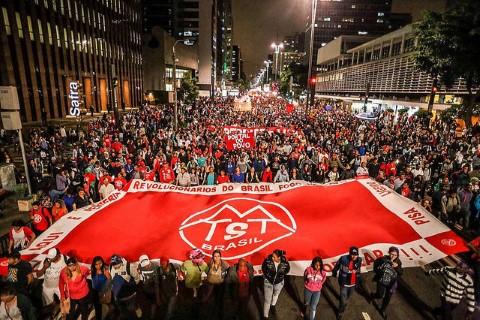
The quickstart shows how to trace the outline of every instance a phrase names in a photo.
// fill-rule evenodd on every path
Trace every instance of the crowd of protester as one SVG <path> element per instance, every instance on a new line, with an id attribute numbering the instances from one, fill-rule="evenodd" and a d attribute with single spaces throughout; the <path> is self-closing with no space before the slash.
<path id="1" fill-rule="evenodd" d="M 407 113 L 379 112 L 376 119 L 362 120 L 340 103 L 328 108 L 319 102 L 307 116 L 302 108 L 290 109 L 283 100 L 269 97 L 253 97 L 251 112 L 239 112 L 230 99 L 199 99 L 195 104 L 182 107 L 178 129 L 174 129 L 173 112 L 170 106 L 143 105 L 140 109 L 121 114 L 120 123 L 115 123 L 113 116 L 106 114 L 89 122 L 86 128 L 38 128 L 30 130 L 27 141 L 29 148 L 28 172 L 37 198 L 30 213 L 32 224 L 31 229 L 17 220 L 11 225 L 9 248 L 12 266 L 19 262 L 18 253 L 52 224 L 71 211 L 87 206 L 108 196 L 112 191 L 124 188 L 133 178 L 187 186 L 209 185 L 225 183 L 274 183 L 295 180 L 325 183 L 367 176 L 420 204 L 447 224 L 474 233 L 480 226 L 480 133 L 478 125 L 457 135 L 455 125 L 437 119 L 427 125 L 425 121 Z M 160 266 L 154 264 L 146 257 L 138 263 L 138 278 L 131 277 L 129 263 L 119 256 L 112 257 L 109 265 L 100 257 L 95 258 L 91 270 L 84 269 L 73 257 L 66 259 L 58 252 L 51 252 L 48 261 L 38 270 L 28 272 L 26 264 L 18 274 L 46 277 L 48 271 L 60 281 L 61 286 L 48 286 L 63 301 L 70 296 L 69 310 L 85 315 L 90 304 L 94 304 L 97 315 L 101 313 L 101 301 L 108 301 L 104 288 L 108 285 L 120 315 L 137 311 L 135 295 L 138 281 L 149 282 L 143 293 L 154 306 L 162 294 L 167 296 L 167 317 L 173 313 L 179 278 L 196 298 L 200 284 L 211 283 L 202 299 L 214 299 L 219 306 L 225 290 L 223 283 L 226 277 L 236 279 L 240 303 L 249 290 L 247 285 L 252 279 L 251 265 L 243 259 L 230 268 L 221 258 L 221 252 L 214 253 L 211 262 L 207 265 L 201 252 L 196 252 L 180 267 L 161 260 Z M 284 254 L 280 249 L 268 257 L 263 265 L 265 301 L 263 315 L 267 318 L 283 286 L 283 277 L 290 270 Z M 348 300 L 360 278 L 358 249 L 353 248 L 337 264 L 332 275 L 338 275 L 341 290 L 339 316 L 343 314 Z M 379 308 L 383 316 L 395 289 L 393 283 L 382 282 L 386 262 L 392 265 L 388 272 L 393 280 L 401 275 L 401 265 L 396 247 L 375 267 L 378 289 L 368 300 L 383 299 Z M 317 256 L 305 273 L 305 302 L 313 320 L 325 275 L 321 259 Z M 223 127 L 232 125 L 250 128 L 281 128 L 285 130 L 258 131 L 254 149 L 227 150 Z M 468 267 L 463 265 L 455 269 L 437 270 L 445 274 L 455 273 L 470 279 L 465 281 L 465 289 L 476 280 L 477 301 L 480 257 L 478 240 L 471 245 L 478 252 L 470 261 L 475 273 L 470 276 Z M 1 297 L 4 305 L 7 297 L 17 294 L 19 307 L 28 304 L 26 287 L 7 287 Z M 459 302 L 446 299 L 443 294 L 442 307 L 453 307 Z M 87 277 L 91 277 L 91 284 L 86 285 Z M 2 158 L 12 159 L 6 152 Z M 28 286 L 30 278 L 21 282 Z M 44 303 L 53 301 L 44 296 Z M 144 313 L 155 312 L 154 307 Z"/>

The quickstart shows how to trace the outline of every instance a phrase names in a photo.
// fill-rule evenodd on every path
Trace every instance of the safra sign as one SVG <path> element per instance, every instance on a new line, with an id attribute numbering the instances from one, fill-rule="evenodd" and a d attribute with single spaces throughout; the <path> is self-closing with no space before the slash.
<path id="1" fill-rule="evenodd" d="M 69 96 L 70 104 L 70 110 L 69 112 L 71 116 L 75 116 L 76 117 L 80 116 L 80 108 L 81 100 L 80 102 L 79 83 L 76 81 L 72 81 L 69 85 L 70 92 L 68 98 Z"/>

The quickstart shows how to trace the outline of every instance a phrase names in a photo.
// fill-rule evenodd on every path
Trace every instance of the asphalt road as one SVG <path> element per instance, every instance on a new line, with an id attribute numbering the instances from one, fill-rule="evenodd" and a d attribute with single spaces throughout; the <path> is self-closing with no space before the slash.
<path id="1" fill-rule="evenodd" d="M 436 307 L 440 306 L 440 278 L 425 276 L 423 270 L 419 268 L 406 268 L 397 292 L 393 296 L 387 312 L 388 319 L 408 320 L 425 319 L 435 319 L 433 314 Z M 261 312 L 263 304 L 263 293 L 261 283 L 261 277 L 256 282 L 255 291 L 247 306 L 239 309 L 236 302 L 226 297 L 224 316 L 220 317 L 212 302 L 204 304 L 193 304 L 191 300 L 180 296 L 174 319 L 178 320 L 182 319 L 223 319 L 227 320 L 236 319 L 256 320 L 261 318 Z M 295 320 L 303 319 L 301 313 L 303 297 L 303 279 L 299 277 L 290 277 L 287 282 L 278 300 L 275 313 L 271 312 L 270 319 L 281 320 Z M 325 284 L 317 311 L 316 319 L 329 320 L 336 320 L 335 313 L 338 306 L 339 290 L 336 278 L 329 278 Z M 369 304 L 362 294 L 355 292 L 350 301 L 343 318 L 347 320 L 367 319 L 383 319 L 373 304 Z M 375 289 L 372 280 L 372 272 L 364 275 L 364 284 L 366 291 L 370 293 Z M 454 319 L 465 320 L 465 306 L 461 305 L 455 312 Z M 480 319 L 480 314 L 477 310 L 474 319 Z"/>

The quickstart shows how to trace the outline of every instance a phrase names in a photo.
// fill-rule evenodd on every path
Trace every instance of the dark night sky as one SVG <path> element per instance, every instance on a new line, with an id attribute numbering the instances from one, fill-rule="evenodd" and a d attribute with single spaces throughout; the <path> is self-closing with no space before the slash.
<path id="1" fill-rule="evenodd" d="M 272 52 L 270 46 L 272 42 L 283 40 L 283 37 L 297 32 L 305 30 L 309 7 L 311 0 L 232 0 L 233 5 L 234 33 L 234 43 L 240 46 L 242 57 L 244 61 L 245 72 L 248 78 L 261 67 L 268 54 Z M 422 10 L 426 9 L 437 10 L 444 7 L 445 0 L 393 0 L 392 9 L 393 12 L 408 12 L 412 13 L 414 20 L 418 19 Z"/>
<path id="2" fill-rule="evenodd" d="M 308 9 L 307 4 L 310 0 L 232 0 L 233 6 L 233 14 L 234 44 L 239 45 L 244 63 L 245 73 L 249 79 L 251 73 L 255 73 L 262 65 L 267 56 L 272 50 L 270 46 L 272 42 L 283 40 L 284 36 L 292 34 L 295 32 L 304 30 L 306 23 Z"/>

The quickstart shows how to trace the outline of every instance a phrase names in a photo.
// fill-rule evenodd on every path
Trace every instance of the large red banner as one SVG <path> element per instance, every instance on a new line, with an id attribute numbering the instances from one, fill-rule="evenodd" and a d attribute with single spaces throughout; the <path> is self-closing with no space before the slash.
<path id="1" fill-rule="evenodd" d="M 462 239 L 416 203 L 369 179 L 360 179 L 337 184 L 325 185 L 310 184 L 298 181 L 281 184 L 226 184 L 214 186 L 184 187 L 138 180 L 133 180 L 126 191 L 116 191 L 106 199 L 90 207 L 77 210 L 62 218 L 39 237 L 23 254 L 42 259 L 49 248 L 56 247 L 66 254 L 74 255 L 84 262 L 89 263 L 94 256 L 100 255 L 107 259 L 115 252 L 135 262 L 141 254 L 146 254 L 153 258 L 167 257 L 174 261 L 184 261 L 190 248 L 200 248 L 208 255 L 215 249 L 222 249 L 224 259 L 233 264 L 242 256 L 251 261 L 258 270 L 264 258 L 277 248 L 286 250 L 294 275 L 301 275 L 314 256 L 320 255 L 325 261 L 327 270 L 331 269 L 335 261 L 353 245 L 358 246 L 364 259 L 364 267 L 370 269 L 374 258 L 383 255 L 391 245 L 398 246 L 405 266 L 412 266 L 437 260 L 451 254 L 467 250 Z"/>

